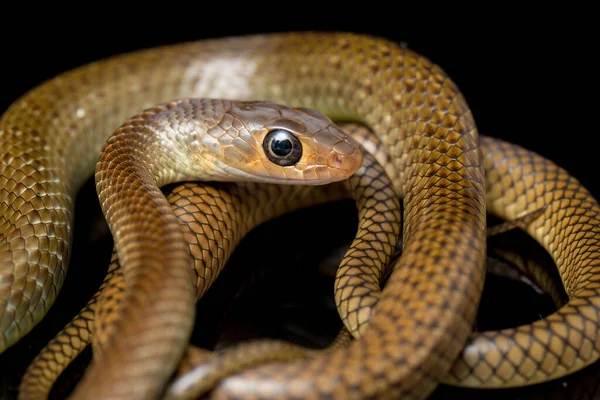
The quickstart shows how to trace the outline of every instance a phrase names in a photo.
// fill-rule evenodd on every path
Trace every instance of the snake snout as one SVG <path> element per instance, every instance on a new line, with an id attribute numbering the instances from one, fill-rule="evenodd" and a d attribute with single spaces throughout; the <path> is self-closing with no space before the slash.
<path id="1" fill-rule="evenodd" d="M 326 158 L 326 163 L 328 167 L 342 172 L 347 176 L 354 174 L 362 165 L 363 161 L 363 152 L 357 147 L 355 147 L 346 142 L 340 142 L 334 146 L 332 150 Z"/>

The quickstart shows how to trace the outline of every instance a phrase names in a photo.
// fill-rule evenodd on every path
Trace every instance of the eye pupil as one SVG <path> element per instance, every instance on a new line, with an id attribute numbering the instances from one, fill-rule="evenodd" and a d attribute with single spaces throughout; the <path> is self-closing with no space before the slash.
<path id="1" fill-rule="evenodd" d="M 284 157 L 291 153 L 293 147 L 292 143 L 289 139 L 285 138 L 281 139 L 282 138 L 275 137 L 271 143 L 271 149 L 276 155 Z"/>
<path id="2" fill-rule="evenodd" d="M 263 148 L 268 159 L 275 164 L 281 166 L 290 166 L 296 164 L 301 159 L 302 153 L 302 145 L 298 138 L 288 131 L 283 129 L 275 129 L 267 134 L 263 142 Z"/>

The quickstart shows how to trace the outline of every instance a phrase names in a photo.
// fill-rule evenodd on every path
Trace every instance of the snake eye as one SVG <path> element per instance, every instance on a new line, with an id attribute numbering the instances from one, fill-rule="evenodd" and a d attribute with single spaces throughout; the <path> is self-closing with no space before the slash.
<path id="1" fill-rule="evenodd" d="M 302 146 L 299 140 L 289 131 L 282 129 L 275 129 L 267 134 L 263 142 L 263 148 L 270 161 L 280 166 L 290 166 L 296 164 L 300 159 L 302 155 Z"/>

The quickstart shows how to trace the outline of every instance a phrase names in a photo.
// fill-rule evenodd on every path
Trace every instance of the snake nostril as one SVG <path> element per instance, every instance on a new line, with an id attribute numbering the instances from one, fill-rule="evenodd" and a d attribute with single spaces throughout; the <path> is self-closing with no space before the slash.
<path id="1" fill-rule="evenodd" d="M 338 154 L 335 154 L 332 158 L 332 162 L 334 167 L 339 168 L 341 168 L 343 164 L 343 157 Z"/>
<path id="2" fill-rule="evenodd" d="M 361 154 L 355 154 L 346 155 L 335 152 L 331 152 L 326 159 L 326 163 L 328 167 L 333 168 L 339 170 L 344 170 L 349 172 L 353 172 L 360 167 L 362 163 L 362 159 Z"/>

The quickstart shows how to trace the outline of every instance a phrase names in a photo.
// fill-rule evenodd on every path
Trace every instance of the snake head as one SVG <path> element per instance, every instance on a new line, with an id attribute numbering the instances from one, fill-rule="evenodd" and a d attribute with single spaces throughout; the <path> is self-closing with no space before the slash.
<path id="1" fill-rule="evenodd" d="M 330 183 L 348 178 L 359 169 L 363 161 L 363 151 L 359 144 L 323 114 L 315 110 L 304 108 L 295 108 L 269 102 L 252 102 L 232 101 L 221 119 L 221 127 L 227 131 L 229 144 L 221 146 L 219 157 L 213 162 L 222 163 L 217 166 L 233 177 L 229 180 L 248 180 L 262 182 L 317 185 Z"/>

